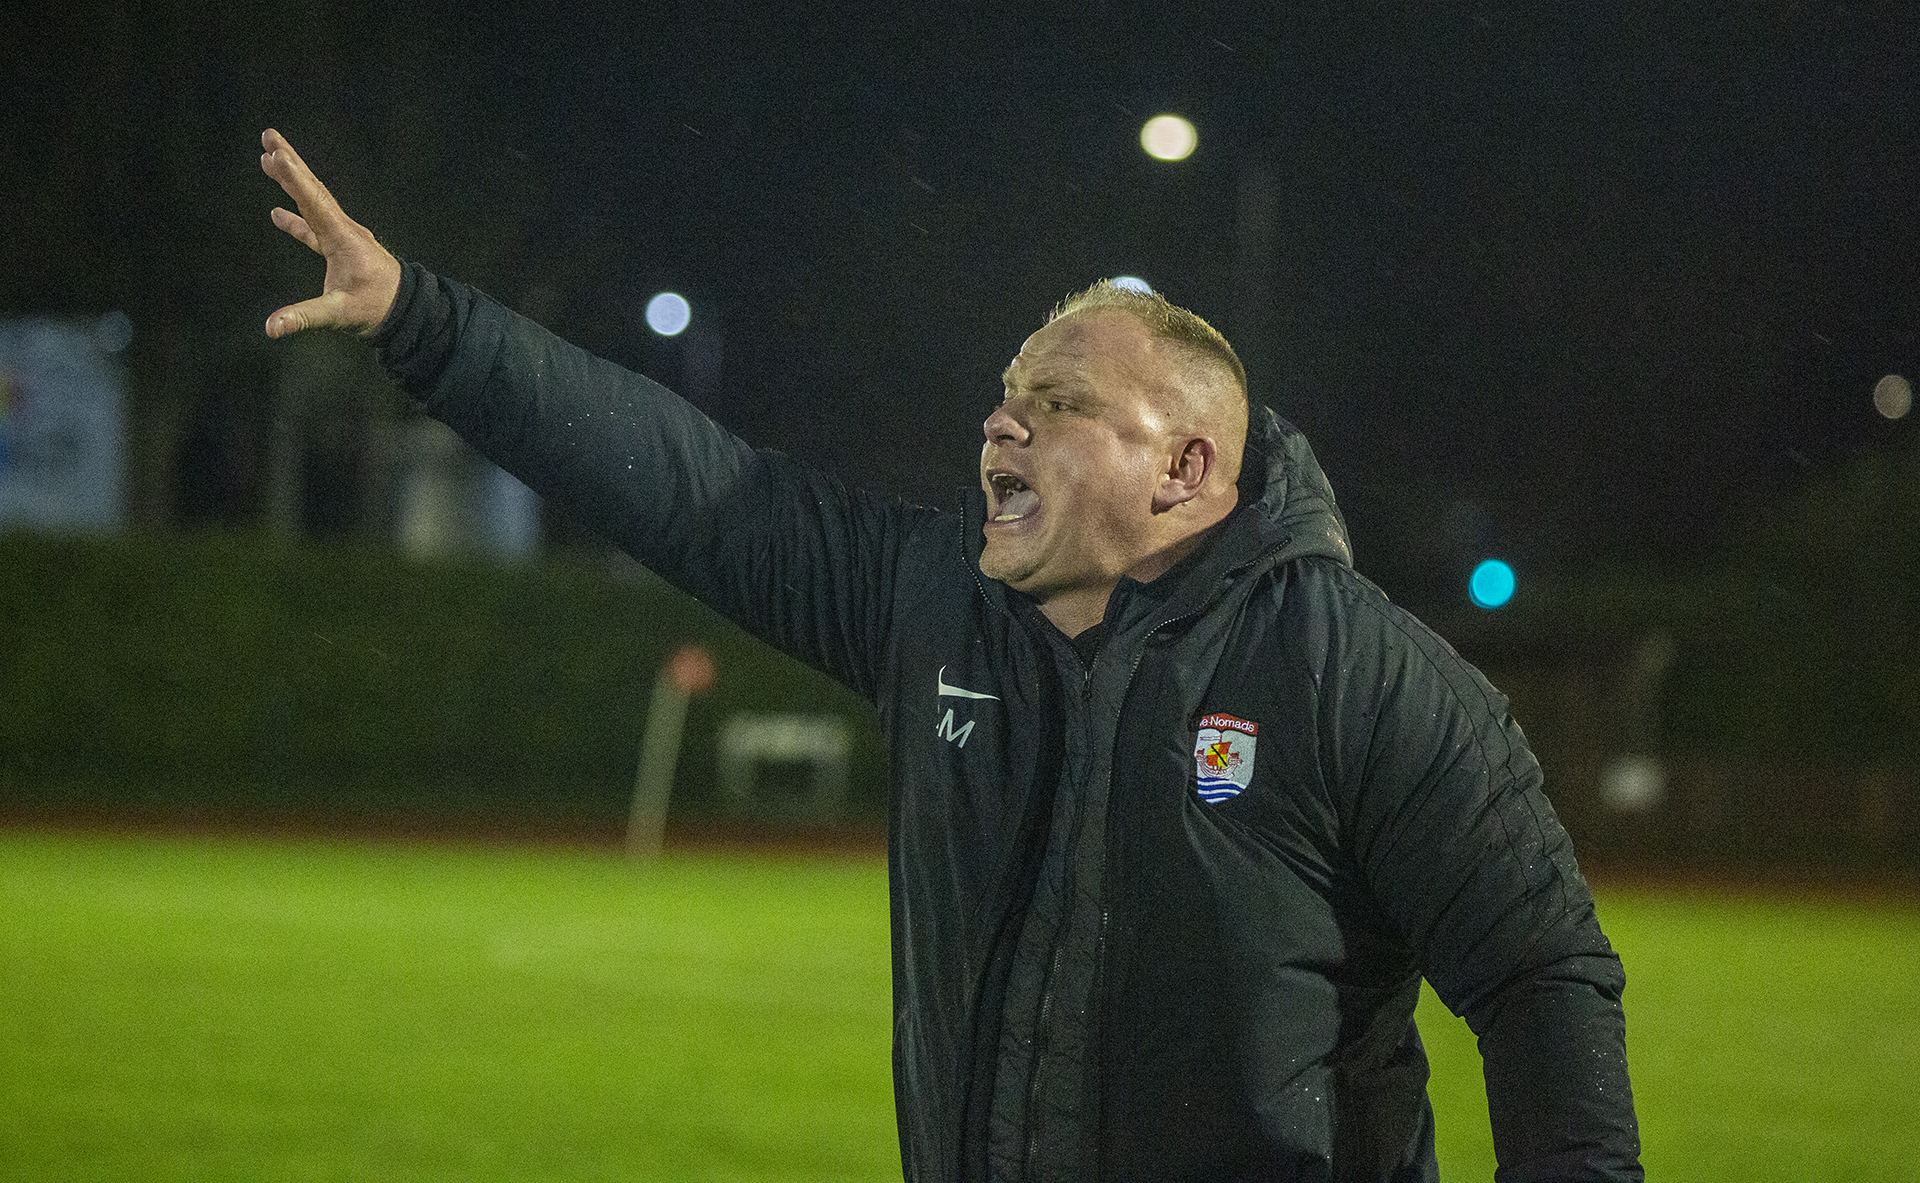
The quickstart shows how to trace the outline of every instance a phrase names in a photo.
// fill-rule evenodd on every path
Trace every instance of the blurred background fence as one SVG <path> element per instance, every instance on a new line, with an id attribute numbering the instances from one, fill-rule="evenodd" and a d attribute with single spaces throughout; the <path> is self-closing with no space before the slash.
<path id="1" fill-rule="evenodd" d="M 475 556 L 422 560 L 373 542 L 295 543 L 255 534 L 68 536 L 18 532 L 0 536 L 0 809 L 17 816 L 302 820 L 319 824 L 486 826 L 617 839 L 627 811 L 649 691 L 670 651 L 692 640 L 717 656 L 715 692 L 692 701 L 672 796 L 670 826 L 741 820 L 741 787 L 724 785 L 723 739 L 730 720 L 798 711 L 840 719 L 850 740 L 845 787 L 830 821 L 876 832 L 884 819 L 884 758 L 871 709 L 846 690 L 765 647 L 635 565 L 581 549 L 517 563 Z M 1820 597 L 1831 568 L 1816 562 L 1650 587 L 1643 578 L 1597 576 L 1575 588 L 1536 588 L 1499 613 L 1437 611 L 1435 623 L 1505 691 L 1546 768 L 1549 791 L 1589 865 L 1920 873 L 1920 662 L 1913 661 L 1914 580 L 1882 549 L 1858 552 L 1848 586 L 1880 582 L 1856 598 Z M 766 819 L 794 823 L 796 813 L 762 791 Z"/>

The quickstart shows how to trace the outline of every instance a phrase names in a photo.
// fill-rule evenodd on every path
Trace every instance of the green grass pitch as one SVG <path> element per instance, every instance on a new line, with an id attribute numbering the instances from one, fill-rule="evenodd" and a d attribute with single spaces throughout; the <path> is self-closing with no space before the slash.
<path id="1" fill-rule="evenodd" d="M 885 875 L 878 860 L 679 855 L 636 867 L 609 853 L 341 842 L 86 836 L 0 831 L 0 1180 L 879 1180 L 899 1178 L 889 1082 Z M 1920 909 L 1905 903 L 1742 898 L 1643 889 L 1602 892 L 1602 917 L 1629 967 L 1629 1041 L 1650 1177 L 1666 1180 L 1910 1180 L 1920 1148 Z M 1429 997 L 1422 1005 L 1447 1180 L 1491 1179 L 1492 1153 L 1472 1036 Z"/>

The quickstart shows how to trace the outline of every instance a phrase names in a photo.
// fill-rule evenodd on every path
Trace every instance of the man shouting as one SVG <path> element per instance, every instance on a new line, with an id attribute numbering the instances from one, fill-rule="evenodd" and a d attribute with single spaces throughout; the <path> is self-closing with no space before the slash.
<path id="1" fill-rule="evenodd" d="M 895 1090 L 903 1166 L 908 1180 L 1431 1180 L 1437 1177 L 1425 1058 L 1412 1018 L 1422 975 L 1478 1035 L 1503 1181 L 1641 1179 L 1624 1049 L 1623 978 L 1530 753 L 1500 694 L 1440 640 L 1353 571 L 1342 517 L 1303 437 L 1264 408 L 1249 412 L 1246 375 L 1228 342 L 1191 311 L 1103 283 L 1068 298 L 1022 346 L 1002 375 L 1004 398 L 985 421 L 978 490 L 950 513 L 845 488 L 798 460 L 750 448 L 662 387 L 569 345 L 473 289 L 397 260 L 344 212 L 281 135 L 264 133 L 262 165 L 296 203 L 273 221 L 327 259 L 323 294 L 272 313 L 269 336 L 328 326 L 368 334 L 390 374 L 425 408 L 535 490 L 767 642 L 829 673 L 874 701 L 888 741 Z"/>

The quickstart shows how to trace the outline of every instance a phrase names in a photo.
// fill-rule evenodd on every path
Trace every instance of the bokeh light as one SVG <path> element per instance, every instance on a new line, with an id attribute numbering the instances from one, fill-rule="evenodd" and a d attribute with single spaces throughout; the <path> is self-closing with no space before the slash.
<path id="1" fill-rule="evenodd" d="M 1109 281 L 1114 286 L 1147 295 L 1152 294 L 1152 288 L 1146 281 L 1138 277 L 1130 275 L 1113 276 Z"/>
<path id="2" fill-rule="evenodd" d="M 1602 803 L 1612 810 L 1624 813 L 1647 813 L 1656 808 L 1664 798 L 1667 780 L 1666 773 L 1659 761 L 1647 755 L 1625 755 L 1613 759 L 1603 767 L 1600 774 L 1599 793 Z"/>
<path id="3" fill-rule="evenodd" d="M 1899 419 L 1911 410 L 1913 399 L 1912 385 L 1907 378 L 1898 374 L 1888 374 L 1877 382 L 1873 390 L 1873 402 L 1876 410 L 1884 417 L 1890 420 Z"/>
<path id="4" fill-rule="evenodd" d="M 1497 559 L 1486 559 L 1474 568 L 1469 580 L 1469 596 L 1474 604 L 1485 609 L 1494 609 L 1506 604 L 1514 594 L 1516 587 L 1515 573 L 1509 564 Z"/>
<path id="5" fill-rule="evenodd" d="M 1180 161 L 1190 156 L 1197 146 L 1197 132 L 1193 124 L 1178 115 L 1164 114 L 1151 118 L 1143 125 L 1140 135 L 1142 147 L 1149 155 L 1164 161 Z"/>
<path id="6" fill-rule="evenodd" d="M 648 326 L 658 334 L 671 337 L 683 332 L 690 324 L 691 310 L 688 301 L 676 293 L 668 291 L 655 295 L 646 305 L 645 318 Z"/>

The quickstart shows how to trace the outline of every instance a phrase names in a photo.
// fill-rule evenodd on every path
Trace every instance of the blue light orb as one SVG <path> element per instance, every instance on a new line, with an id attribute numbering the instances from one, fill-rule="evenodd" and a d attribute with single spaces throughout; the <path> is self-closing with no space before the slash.
<path id="1" fill-rule="evenodd" d="M 1113 276 L 1109 281 L 1113 286 L 1146 295 L 1152 295 L 1151 286 L 1143 279 L 1130 275 Z"/>
<path id="2" fill-rule="evenodd" d="M 681 296 L 670 291 L 657 294 L 648 303 L 645 310 L 645 319 L 650 329 L 663 336 L 674 336 L 687 329 L 691 318 L 690 304 Z"/>
<path id="3" fill-rule="evenodd" d="M 1474 568 L 1469 581 L 1469 597 L 1476 606 L 1491 610 L 1506 604 L 1515 593 L 1516 579 L 1513 569 L 1506 562 L 1496 559 L 1486 559 Z"/>

